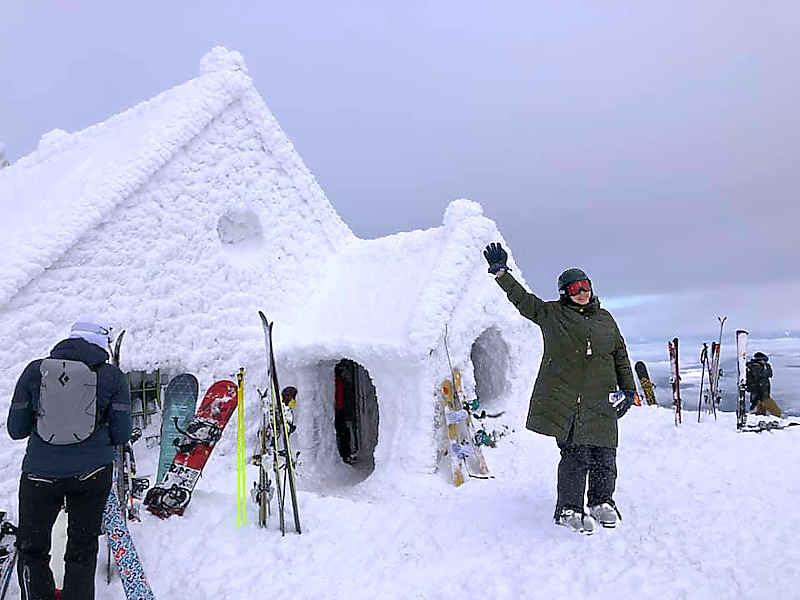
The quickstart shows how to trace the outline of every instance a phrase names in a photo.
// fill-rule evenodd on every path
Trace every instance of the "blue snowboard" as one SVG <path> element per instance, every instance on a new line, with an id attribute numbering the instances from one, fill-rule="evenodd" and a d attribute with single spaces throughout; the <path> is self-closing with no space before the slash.
<path id="1" fill-rule="evenodd" d="M 198 382 L 195 376 L 190 374 L 180 374 L 173 378 L 167 386 L 162 411 L 162 418 L 160 452 L 157 476 L 155 482 L 157 484 L 162 481 L 164 476 L 172 463 L 177 451 L 173 439 L 181 437 L 175 426 L 174 417 L 178 417 L 178 424 L 181 429 L 185 429 L 194 417 L 195 413 L 198 394 Z"/>
<path id="2" fill-rule="evenodd" d="M 142 565 L 132 539 L 126 522 L 123 518 L 116 496 L 112 491 L 109 495 L 103 514 L 103 525 L 111 552 L 118 569 L 127 600 L 154 600 L 154 596 L 144 574 Z"/>

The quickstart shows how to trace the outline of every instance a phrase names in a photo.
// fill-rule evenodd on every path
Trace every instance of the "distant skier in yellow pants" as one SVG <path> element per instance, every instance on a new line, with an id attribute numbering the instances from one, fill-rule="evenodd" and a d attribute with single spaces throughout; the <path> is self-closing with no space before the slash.
<path id="1" fill-rule="evenodd" d="M 746 388 L 751 393 L 750 404 L 750 408 L 754 411 L 756 415 L 765 415 L 769 414 L 779 417 L 783 416 L 780 408 L 771 396 L 771 386 L 770 379 L 773 374 L 771 366 L 767 355 L 762 352 L 756 352 L 751 360 L 747 362 L 746 379 Z"/>

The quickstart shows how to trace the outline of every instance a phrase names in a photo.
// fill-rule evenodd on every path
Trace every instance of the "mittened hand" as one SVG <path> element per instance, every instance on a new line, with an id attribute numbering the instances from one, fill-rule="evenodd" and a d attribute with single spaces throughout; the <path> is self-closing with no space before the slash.
<path id="1" fill-rule="evenodd" d="M 609 395 L 609 401 L 615 409 L 616 415 L 618 419 L 625 415 L 629 409 L 634 403 L 636 395 L 636 392 L 632 390 L 617 391 Z"/>
<path id="2" fill-rule="evenodd" d="M 510 271 L 511 270 L 507 265 L 508 254 L 502 247 L 500 243 L 489 243 L 486 247 L 483 253 L 489 265 L 488 272 L 494 275 L 499 271 L 502 270 Z"/>

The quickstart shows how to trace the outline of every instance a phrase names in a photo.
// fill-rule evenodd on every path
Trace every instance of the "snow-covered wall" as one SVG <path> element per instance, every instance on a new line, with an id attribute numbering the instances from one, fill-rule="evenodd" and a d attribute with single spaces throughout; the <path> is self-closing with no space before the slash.
<path id="1" fill-rule="evenodd" d="M 106 214 L 103 222 L 85 233 L 65 254 L 0 308 L 0 336 L 7 341 L 0 349 L 0 360 L 6 367 L 0 377 L 0 410 L 6 411 L 16 378 L 29 360 L 43 355 L 68 332 L 70 324 L 84 311 L 108 314 L 118 327 L 127 330 L 122 356 L 123 370 L 165 368 L 196 373 L 203 389 L 218 378 L 232 378 L 240 365 L 246 366 L 255 384 L 264 385 L 264 342 L 257 309 L 287 324 L 302 307 L 302 299 L 342 238 L 351 234 L 342 223 L 333 240 L 321 226 L 328 216 L 300 195 L 292 178 L 268 149 L 240 104 L 235 102 L 162 168 L 143 187 Z M 13 444 L 17 458 L 25 444 Z M 290 330 L 278 327 L 278 340 Z"/>

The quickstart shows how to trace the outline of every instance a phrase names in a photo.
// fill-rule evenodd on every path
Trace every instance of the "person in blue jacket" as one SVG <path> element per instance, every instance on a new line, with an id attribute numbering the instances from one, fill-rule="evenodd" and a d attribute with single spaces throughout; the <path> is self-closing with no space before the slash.
<path id="1" fill-rule="evenodd" d="M 94 316 L 80 318 L 72 327 L 69 337 L 56 344 L 48 358 L 35 360 L 26 367 L 17 381 L 7 421 L 8 434 L 14 440 L 28 439 L 19 488 L 19 524 L 16 544 L 19 551 L 18 574 L 23 600 L 53 600 L 55 592 L 54 580 L 49 563 L 53 525 L 65 501 L 68 517 L 68 531 L 62 599 L 67 600 L 94 599 L 94 581 L 102 516 L 112 483 L 114 447 L 129 442 L 132 429 L 130 396 L 126 378 L 118 367 L 108 363 L 109 355 L 106 350 L 111 338 L 111 328 L 107 320 Z M 57 388 L 70 389 L 70 373 L 80 373 L 82 369 L 94 383 L 94 388 L 89 387 L 91 413 L 95 415 L 86 435 L 55 443 L 59 427 L 69 427 L 70 416 L 53 419 L 56 410 L 44 411 L 39 399 L 59 397 Z M 47 383 L 50 369 L 44 365 L 55 365 L 65 369 L 55 383 Z M 72 411 L 82 418 L 86 410 Z M 40 436 L 44 430 L 49 443 Z M 91 406 L 91 394 L 95 396 L 95 404 Z"/>

